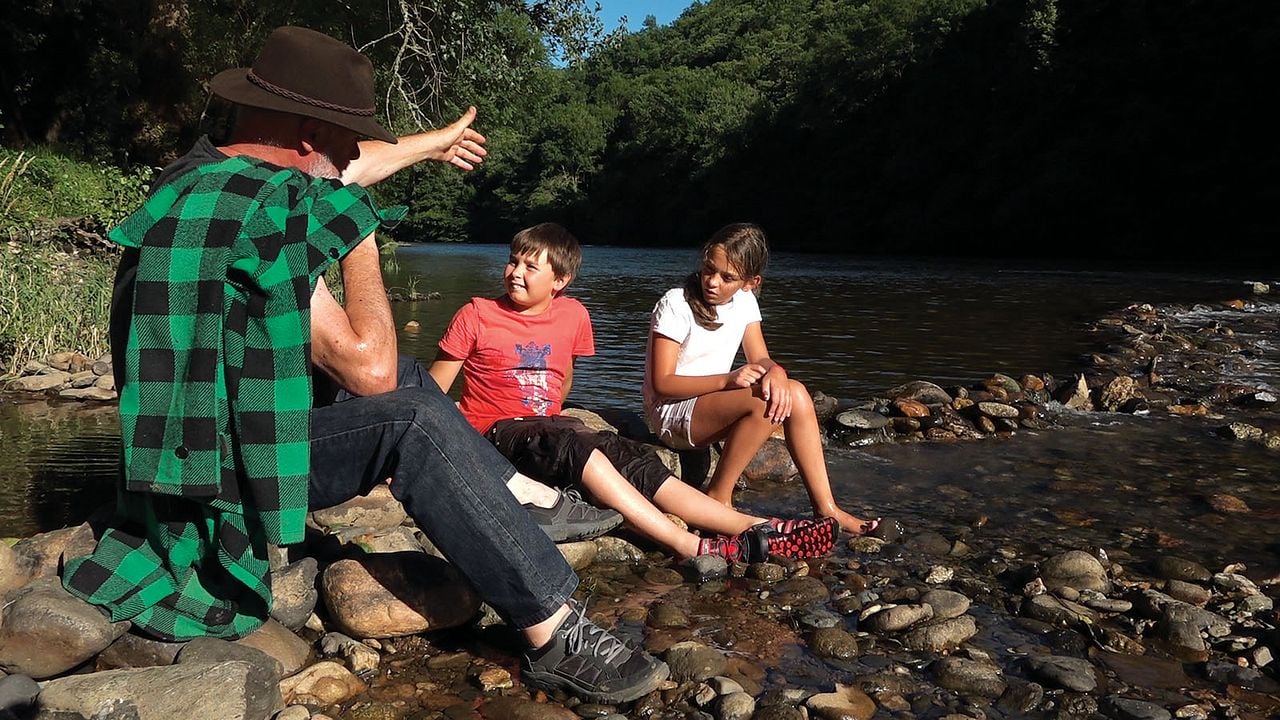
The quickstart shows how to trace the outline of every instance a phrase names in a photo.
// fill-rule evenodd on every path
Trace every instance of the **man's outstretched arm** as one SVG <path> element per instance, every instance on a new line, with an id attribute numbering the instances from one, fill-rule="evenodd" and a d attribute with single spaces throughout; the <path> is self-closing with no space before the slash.
<path id="1" fill-rule="evenodd" d="M 355 183 L 365 186 L 373 185 L 404 168 L 427 159 L 450 164 L 468 172 L 488 154 L 483 146 L 487 139 L 470 127 L 476 116 L 476 107 L 470 107 L 460 118 L 450 125 L 422 133 L 402 137 L 394 144 L 373 140 L 362 141 L 359 145 L 360 155 L 349 164 L 342 174 L 342 181 L 348 184 Z"/>
<path id="2" fill-rule="evenodd" d="M 312 363 L 353 395 L 364 396 L 395 390 L 397 383 L 397 340 L 394 322 L 382 279 L 377 246 L 372 232 L 341 261 L 345 306 L 337 303 L 321 277 L 318 281 L 312 299 Z"/>

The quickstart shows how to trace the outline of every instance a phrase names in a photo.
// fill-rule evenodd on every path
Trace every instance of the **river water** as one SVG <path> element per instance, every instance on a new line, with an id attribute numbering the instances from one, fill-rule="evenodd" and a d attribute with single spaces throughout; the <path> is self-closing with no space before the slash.
<path id="1" fill-rule="evenodd" d="M 1065 418 L 1062 428 L 973 442 L 890 444 L 829 450 L 829 461 L 838 499 L 857 514 L 893 516 L 909 528 L 937 530 L 947 536 L 979 536 L 1035 555 L 1080 547 L 1140 555 L 1173 551 L 1217 569 L 1229 562 L 1244 562 L 1259 573 L 1280 570 L 1275 521 L 1280 518 L 1277 453 L 1255 443 L 1226 440 L 1215 431 L 1230 419 L 1181 418 L 1154 411 L 1151 415 L 1081 414 Z M 1098 340 L 1089 325 L 1107 313 L 1134 303 L 1207 303 L 1247 295 L 1248 272 L 1150 272 L 1071 265 L 881 259 L 777 253 L 767 271 L 761 299 L 765 334 L 774 357 L 811 388 L 845 400 L 865 399 L 905 381 L 923 379 L 943 385 L 972 384 L 999 372 L 1014 376 L 1047 372 L 1063 378 L 1078 370 Z M 78 522 L 110 497 L 117 444 L 115 410 L 8 397 L 0 405 L 0 536 L 28 534 Z M 648 315 L 655 300 L 696 266 L 696 250 L 587 247 L 582 274 L 570 288 L 592 313 L 599 355 L 579 361 L 572 400 L 584 406 L 639 410 Z M 401 333 L 402 350 L 429 362 L 441 332 L 456 309 L 471 296 L 497 294 L 507 251 L 504 245 L 426 245 L 400 247 L 390 285 L 439 294 L 429 301 L 395 304 L 398 325 L 417 320 L 421 330 Z M 807 507 L 802 487 L 792 484 L 751 488 L 739 503 L 779 514 Z M 1250 366 L 1249 382 L 1272 387 L 1280 385 L 1280 354 Z M 1227 493 L 1244 501 L 1250 511 L 1223 515 L 1210 509 L 1208 497 Z M 1202 309 L 1188 314 L 1187 323 L 1220 322 Z"/>

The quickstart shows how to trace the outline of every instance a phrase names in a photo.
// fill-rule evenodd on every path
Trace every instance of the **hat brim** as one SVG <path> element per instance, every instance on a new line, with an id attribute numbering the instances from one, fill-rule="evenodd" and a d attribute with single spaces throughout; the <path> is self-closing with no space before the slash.
<path id="1" fill-rule="evenodd" d="M 273 94 L 259 87 L 247 79 L 248 68 L 233 68 L 219 73 L 210 82 L 210 89 L 218 96 L 237 104 L 300 115 L 325 121 L 351 130 L 363 136 L 390 143 L 397 143 L 397 137 L 385 129 L 371 116 L 361 116 L 310 105 Z"/>

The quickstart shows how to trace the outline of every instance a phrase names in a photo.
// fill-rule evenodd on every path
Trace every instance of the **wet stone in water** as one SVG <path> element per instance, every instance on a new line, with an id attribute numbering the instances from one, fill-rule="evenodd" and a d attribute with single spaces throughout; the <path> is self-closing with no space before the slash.
<path id="1" fill-rule="evenodd" d="M 935 531 L 923 531 L 910 537 L 903 543 L 908 549 L 930 555 L 941 557 L 949 554 L 952 546 L 951 541 Z"/>
<path id="2" fill-rule="evenodd" d="M 795 577 L 781 584 L 774 589 L 773 600 L 782 605 L 798 606 L 826 600 L 829 596 L 829 590 L 821 580 L 813 577 Z"/>
<path id="3" fill-rule="evenodd" d="M 647 571 L 644 575 L 644 579 L 647 583 L 655 585 L 680 585 L 683 581 L 683 577 L 678 571 L 668 568 L 654 568 Z"/>
<path id="4" fill-rule="evenodd" d="M 964 614 L 970 608 L 970 600 L 963 594 L 947 590 L 932 590 L 922 596 L 921 601 L 933 609 L 933 616 L 938 619 L 950 619 Z"/>
<path id="5" fill-rule="evenodd" d="M 744 692 L 736 692 L 722 695 L 716 704 L 715 711 L 716 720 L 748 720 L 754 712 L 756 706 L 754 698 Z"/>
<path id="6" fill-rule="evenodd" d="M 845 427 L 860 431 L 870 431 L 879 430 L 889 424 L 889 418 L 876 412 L 855 409 L 842 412 L 836 418 L 836 422 Z"/>
<path id="7" fill-rule="evenodd" d="M 769 583 L 773 583 L 781 581 L 785 576 L 785 570 L 782 566 L 772 563 L 765 562 L 750 565 L 748 575 L 754 579 Z"/>
<path id="8" fill-rule="evenodd" d="M 1172 716 L 1170 712 L 1163 707 L 1154 703 L 1140 700 L 1115 696 L 1109 696 L 1104 704 L 1109 716 L 1121 720 L 1170 720 Z"/>
<path id="9" fill-rule="evenodd" d="M 699 643 L 688 641 L 672 645 L 663 656 L 670 668 L 671 678 L 677 682 L 692 681 L 701 681 L 724 673 L 727 663 L 725 656 L 719 651 Z"/>
<path id="10" fill-rule="evenodd" d="M 804 713 L 798 708 L 792 705 L 780 704 L 759 707 L 752 717 L 752 720 L 806 720 Z"/>
<path id="11" fill-rule="evenodd" d="M 859 688 L 837 684 L 833 693 L 821 693 L 808 698 L 805 704 L 812 714 L 823 720 L 869 720 L 876 712 L 876 703 Z"/>
<path id="12" fill-rule="evenodd" d="M 1208 589 L 1196 584 L 1179 580 L 1171 579 L 1166 582 L 1165 592 L 1174 599 L 1194 605 L 1203 606 L 1209 601 L 1211 594 Z"/>
<path id="13" fill-rule="evenodd" d="M 997 704 L 998 708 L 1012 714 L 1025 714 L 1036 710 L 1043 704 L 1045 692 L 1042 686 L 1037 683 L 1018 680 L 1010 682 L 1007 689 L 1000 698 Z"/>
<path id="14" fill-rule="evenodd" d="M 932 618 L 934 609 L 927 605 L 900 605 L 886 608 L 862 620 L 862 627 L 873 632 L 890 633 L 901 631 Z"/>
<path id="15" fill-rule="evenodd" d="M 958 647 L 978 633 L 976 622 L 971 616 L 965 615 L 956 618 L 914 629 L 902 636 L 902 644 L 909 649 L 941 653 L 948 652 Z"/>
<path id="16" fill-rule="evenodd" d="M 858 643 L 853 635 L 837 627 L 829 627 L 816 630 L 811 637 L 809 644 L 811 650 L 820 657 L 842 660 L 852 660 L 858 656 Z"/>
<path id="17" fill-rule="evenodd" d="M 690 623 L 689 618 L 682 608 L 672 603 L 661 603 L 651 606 L 646 623 L 651 627 L 661 629 L 687 627 Z"/>
<path id="18" fill-rule="evenodd" d="M 803 628 L 814 629 L 831 628 L 840 625 L 842 621 L 841 616 L 824 607 L 816 606 L 810 606 L 798 610 L 795 615 L 797 621 Z"/>
<path id="19" fill-rule="evenodd" d="M 1024 660 L 1029 670 L 1035 677 L 1056 687 L 1088 693 L 1097 687 L 1097 680 L 1093 666 L 1087 660 L 1063 656 L 1030 656 Z"/>
<path id="20" fill-rule="evenodd" d="M 997 698 L 1005 692 L 1007 685 L 999 668 L 990 664 L 953 656 L 944 658 L 934 662 L 930 670 L 937 683 L 942 687 L 952 690 L 965 696 L 977 695 L 989 698 Z"/>
<path id="21" fill-rule="evenodd" d="M 1107 593 L 1112 589 L 1105 570 L 1096 557 L 1084 551 L 1074 550 L 1053 557 L 1043 563 L 1040 569 L 1040 575 L 1049 591 L 1065 586 L 1080 590 L 1089 589 Z"/>

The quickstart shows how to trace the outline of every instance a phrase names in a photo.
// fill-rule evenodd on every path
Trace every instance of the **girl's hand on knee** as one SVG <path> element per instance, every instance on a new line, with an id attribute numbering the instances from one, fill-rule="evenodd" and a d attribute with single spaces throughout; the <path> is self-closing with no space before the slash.
<path id="1" fill-rule="evenodd" d="M 783 422 L 790 414 L 792 403 L 790 391 L 790 385 L 785 372 L 780 366 L 774 365 L 764 376 L 761 381 L 762 396 L 766 403 L 765 415 L 775 424 Z"/>
<path id="2" fill-rule="evenodd" d="M 753 363 L 749 363 L 729 373 L 729 387 L 748 388 L 760 381 L 765 375 L 764 369 L 761 365 Z"/>
<path id="3" fill-rule="evenodd" d="M 761 382 L 762 390 L 762 396 L 766 402 L 765 414 L 775 424 L 784 422 L 791 414 L 793 403 L 790 383 L 783 372 L 771 372 L 765 374 Z"/>

